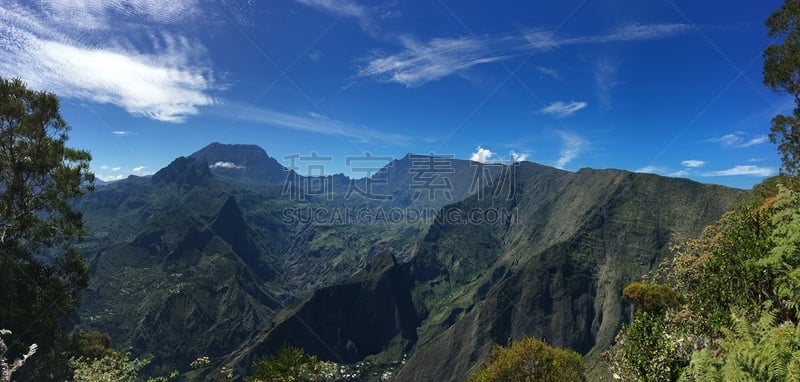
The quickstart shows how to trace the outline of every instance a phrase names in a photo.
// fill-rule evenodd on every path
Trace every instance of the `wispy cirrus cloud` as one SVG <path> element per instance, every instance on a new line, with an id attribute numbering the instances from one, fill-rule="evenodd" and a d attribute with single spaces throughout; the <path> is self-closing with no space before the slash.
<path id="1" fill-rule="evenodd" d="M 366 17 L 368 13 L 368 9 L 353 1 L 347 0 L 294 0 L 300 3 L 309 6 L 341 16 L 361 18 Z"/>
<path id="2" fill-rule="evenodd" d="M 375 53 L 366 59 L 367 64 L 358 71 L 359 76 L 385 82 L 394 82 L 410 87 L 414 87 L 455 74 L 458 74 L 474 66 L 507 60 L 522 54 L 531 54 L 569 45 L 641 41 L 665 38 L 690 30 L 687 24 L 633 24 L 616 29 L 606 34 L 591 36 L 562 36 L 552 31 L 534 30 L 525 31 L 522 35 L 509 35 L 489 37 L 474 37 L 436 38 L 424 43 L 405 36 L 399 40 L 404 49 L 393 54 Z"/>
<path id="3" fill-rule="evenodd" d="M 679 170 L 672 170 L 666 167 L 650 165 L 634 170 L 634 172 L 641 173 L 647 173 L 661 175 L 671 177 L 685 177 L 696 174 L 697 169 L 701 168 L 708 163 L 705 161 L 694 159 L 680 161 L 680 163 L 683 168 Z"/>
<path id="4" fill-rule="evenodd" d="M 685 160 L 681 162 L 682 165 L 687 168 L 698 168 L 702 167 L 707 163 L 704 161 L 691 159 L 693 160 Z"/>
<path id="5" fill-rule="evenodd" d="M 130 131 L 122 130 L 116 130 L 111 132 L 114 135 L 120 137 L 125 137 L 138 135 L 135 133 Z"/>
<path id="6" fill-rule="evenodd" d="M 542 113 L 553 115 L 557 117 L 565 117 L 573 114 L 580 110 L 584 108 L 589 105 L 585 102 L 581 102 L 571 101 L 567 103 L 560 101 L 556 101 L 538 111 Z"/>
<path id="7" fill-rule="evenodd" d="M 421 43 L 409 37 L 403 37 L 401 41 L 405 49 L 398 53 L 390 55 L 375 54 L 358 72 L 359 76 L 372 78 L 384 82 L 394 82 L 410 87 L 415 87 L 462 71 L 477 65 L 504 60 L 505 56 L 493 56 L 486 51 L 486 44 L 496 43 L 497 41 L 482 40 L 474 37 L 448 38 L 438 38 L 425 43 Z"/>
<path id="8" fill-rule="evenodd" d="M 752 138 L 746 141 L 739 145 L 739 147 L 746 147 L 763 144 L 763 143 L 767 143 L 769 140 L 767 135 L 761 135 Z"/>
<path id="9" fill-rule="evenodd" d="M 690 25 L 678 23 L 645 24 L 635 23 L 619 27 L 605 34 L 580 36 L 563 36 L 551 31 L 536 29 L 531 29 L 524 33 L 526 39 L 530 48 L 546 50 L 569 45 L 590 44 L 643 41 L 661 39 L 671 37 L 675 35 L 687 32 L 692 29 Z"/>
<path id="10" fill-rule="evenodd" d="M 540 73 L 545 76 L 547 76 L 557 80 L 561 80 L 562 78 L 558 71 L 554 69 L 542 66 L 537 66 L 535 69 Z"/>
<path id="11" fill-rule="evenodd" d="M 86 0 L 44 0 L 39 2 L 42 10 L 50 15 L 52 20 L 61 23 L 84 29 L 108 29 L 114 26 L 112 18 L 120 16 L 125 16 L 131 18 L 143 18 L 157 23 L 168 24 L 190 19 L 199 14 L 198 0 L 188 0 L 176 2 L 171 2 L 148 0 L 122 0 L 108 1 Z"/>
<path id="12" fill-rule="evenodd" d="M 617 64 L 607 57 L 603 57 L 595 61 L 593 75 L 594 73 L 595 85 L 595 94 L 601 105 L 607 109 L 612 108 L 611 94 L 612 90 L 619 85 L 619 81 L 617 79 Z"/>
<path id="13" fill-rule="evenodd" d="M 560 151 L 560 155 L 554 165 L 557 168 L 562 169 L 580 155 L 588 146 L 588 141 L 576 134 L 566 131 L 560 130 L 558 133 L 562 139 L 562 147 Z"/>
<path id="14" fill-rule="evenodd" d="M 386 2 L 382 4 L 375 5 L 374 2 L 367 6 L 362 5 L 358 2 L 353 0 L 294 0 L 297 2 L 316 9 L 320 11 L 332 14 L 338 17 L 347 17 L 356 20 L 363 31 L 372 37 L 381 40 L 386 40 L 388 36 L 382 29 L 379 21 L 384 19 L 393 18 L 399 16 L 400 12 L 394 8 L 397 5 L 392 2 Z"/>
<path id="15" fill-rule="evenodd" d="M 767 177 L 772 176 L 777 174 L 777 170 L 773 168 L 753 165 L 737 165 L 729 169 L 708 172 L 703 175 L 711 177 L 730 176 L 746 176 Z"/>
<path id="16" fill-rule="evenodd" d="M 763 144 L 768 142 L 769 140 L 767 135 L 759 135 L 748 138 L 746 138 L 744 132 L 733 132 L 735 133 L 726 134 L 719 137 L 708 139 L 709 142 L 719 143 L 725 146 L 741 148 Z"/>
<path id="17" fill-rule="evenodd" d="M 612 42 L 641 41 L 659 39 L 690 31 L 692 28 L 689 24 L 675 23 L 645 24 L 635 23 L 623 26 L 604 36 L 592 37 L 586 37 L 587 42 L 599 42 L 597 43 Z"/>
<path id="18" fill-rule="evenodd" d="M 210 92 L 219 88 L 209 67 L 201 64 L 205 51 L 201 44 L 181 36 L 165 33 L 158 36 L 147 31 L 151 23 L 161 24 L 189 20 L 195 9 L 195 2 L 189 1 L 175 5 L 145 0 L 103 2 L 51 0 L 39 2 L 6 2 L 0 10 L 0 75 L 21 78 L 31 87 L 51 91 L 61 96 L 117 105 L 132 114 L 167 122 L 184 122 L 189 116 L 197 114 L 199 107 L 215 104 Z M 128 38 L 137 33 L 150 40 L 151 44 L 147 49 L 135 48 Z M 126 23 L 113 23 L 118 18 L 125 18 Z"/>
<path id="19" fill-rule="evenodd" d="M 344 122 L 313 112 L 303 115 L 293 114 L 265 108 L 229 102 L 222 104 L 210 111 L 224 117 L 234 116 L 239 119 L 260 124 L 333 136 L 338 136 L 348 138 L 362 142 L 379 142 L 402 146 L 408 145 L 412 138 L 402 134 L 381 132 L 367 127 Z"/>

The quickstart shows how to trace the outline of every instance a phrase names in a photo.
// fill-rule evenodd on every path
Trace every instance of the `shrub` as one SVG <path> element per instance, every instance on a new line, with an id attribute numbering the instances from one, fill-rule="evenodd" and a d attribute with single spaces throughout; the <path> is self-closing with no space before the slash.
<path id="1" fill-rule="evenodd" d="M 584 368 L 579 354 L 571 350 L 554 348 L 534 338 L 527 337 L 507 347 L 496 346 L 492 351 L 488 360 L 481 370 L 470 377 L 469 382 L 517 381 L 522 382 L 551 382 L 583 381 Z"/>

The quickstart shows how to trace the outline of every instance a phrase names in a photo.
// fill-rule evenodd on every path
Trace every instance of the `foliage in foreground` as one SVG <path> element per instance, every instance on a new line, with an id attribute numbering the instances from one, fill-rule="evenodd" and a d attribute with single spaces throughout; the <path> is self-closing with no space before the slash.
<path id="1" fill-rule="evenodd" d="M 9 357 L 17 357 L 25 353 L 30 343 L 37 343 L 42 349 L 14 378 L 25 380 L 58 380 L 67 377 L 66 361 L 63 356 L 66 346 L 61 323 L 73 310 L 81 290 L 86 287 L 89 273 L 83 258 L 73 244 L 84 235 L 82 215 L 72 207 L 71 201 L 90 189 L 95 176 L 89 170 L 90 155 L 87 151 L 72 149 L 67 146 L 69 127 L 60 115 L 58 98 L 50 93 L 31 90 L 19 80 L 10 80 L 0 77 L 0 324 L 17 334 L 7 342 Z"/>
<path id="2" fill-rule="evenodd" d="M 582 381 L 584 372 L 581 356 L 577 353 L 568 349 L 556 349 L 539 340 L 527 337 L 507 347 L 495 346 L 487 362 L 482 369 L 470 377 L 469 382 L 499 382 L 503 381 L 540 382 Z"/>
<path id="3" fill-rule="evenodd" d="M 336 367 L 326 362 L 319 361 L 316 356 L 306 354 L 303 349 L 291 346 L 285 346 L 276 356 L 272 357 L 264 358 L 254 363 L 253 368 L 252 376 L 246 380 L 250 382 L 265 382 L 269 381 L 280 382 L 298 381 L 307 382 L 330 381 L 337 380 L 337 374 Z"/>
<path id="4" fill-rule="evenodd" d="M 121 353 L 111 347 L 111 340 L 108 334 L 95 331 L 80 333 L 75 333 L 72 338 L 72 347 L 71 351 L 74 355 L 69 360 L 69 365 L 72 372 L 72 380 L 76 382 L 105 382 L 109 381 L 120 382 L 135 382 L 145 380 L 140 375 L 143 368 L 149 364 L 151 358 L 135 359 L 130 359 L 129 355 Z M 167 377 L 157 377 L 146 380 L 149 382 L 166 382 L 177 377 L 179 373 L 173 372 Z"/>
<path id="5" fill-rule="evenodd" d="M 631 323 L 618 336 L 616 344 L 606 355 L 616 379 L 641 381 L 703 381 L 707 380 L 800 381 L 800 305 L 800 193 L 779 185 L 776 194 L 754 205 L 744 205 L 725 215 L 698 238 L 674 249 L 674 257 L 665 261 L 651 276 L 654 281 L 665 284 L 683 298 L 682 303 L 660 310 L 645 309 L 641 299 L 631 299 L 641 306 Z M 636 283 L 633 289 L 647 290 L 646 284 Z"/>

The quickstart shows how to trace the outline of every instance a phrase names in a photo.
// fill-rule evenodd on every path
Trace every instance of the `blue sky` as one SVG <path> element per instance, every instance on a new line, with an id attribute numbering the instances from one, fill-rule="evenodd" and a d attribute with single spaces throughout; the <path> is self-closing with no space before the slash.
<path id="1" fill-rule="evenodd" d="M 794 107 L 791 97 L 771 93 L 761 83 L 762 51 L 769 42 L 763 20 L 782 3 L 776 0 L 742 2 L 670 0 L 462 1 L 281 0 L 263 1 L 48 0 L 32 1 L 0 0 L 0 76 L 20 77 L 32 87 L 52 91 L 62 97 L 62 113 L 73 128 L 70 144 L 93 152 L 93 169 L 102 180 L 152 174 L 176 157 L 189 154 L 212 142 L 257 144 L 288 167 L 287 155 L 316 153 L 333 157 L 325 169 L 326 173 L 350 172 L 345 158 L 365 154 L 399 158 L 409 152 L 439 154 L 490 162 L 526 160 L 574 171 L 583 167 L 619 168 L 747 188 L 778 171 L 780 164 L 774 146 L 766 140 L 771 117 Z"/>

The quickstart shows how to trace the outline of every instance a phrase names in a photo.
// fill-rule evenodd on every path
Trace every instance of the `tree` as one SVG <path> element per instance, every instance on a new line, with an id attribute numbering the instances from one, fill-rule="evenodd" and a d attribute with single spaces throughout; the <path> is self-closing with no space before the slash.
<path id="1" fill-rule="evenodd" d="M 306 354 L 303 349 L 291 346 L 285 346 L 276 356 L 260 359 L 253 364 L 253 369 L 252 374 L 247 380 L 252 382 L 271 381 L 277 382 L 290 381 L 301 381 L 306 382 L 323 381 L 328 380 L 324 372 L 322 363 L 318 360 L 316 356 Z"/>
<path id="2" fill-rule="evenodd" d="M 527 337 L 507 347 L 496 346 L 492 351 L 487 362 L 482 369 L 470 377 L 469 382 L 496 382 L 505 381 L 538 382 L 584 381 L 584 369 L 580 354 L 568 349 L 558 349 L 551 347 L 545 343 L 534 338 Z"/>
<path id="3" fill-rule="evenodd" d="M 92 188 L 95 176 L 89 171 L 90 153 L 67 147 L 69 127 L 60 114 L 58 98 L 51 93 L 31 90 L 19 79 L 8 80 L 0 77 L 0 325 L 15 332 L 15 341 L 9 344 L 9 354 L 15 356 L 25 352 L 26 344 L 38 343 L 41 351 L 32 360 L 33 365 L 47 363 L 47 367 L 29 368 L 26 363 L 25 374 L 38 369 L 39 375 L 29 379 L 44 380 L 56 378 L 53 371 L 57 368 L 53 360 L 59 358 L 57 342 L 64 337 L 60 322 L 71 313 L 78 300 L 78 294 L 88 283 L 88 269 L 81 255 L 74 247 L 75 242 L 83 237 L 84 229 L 81 213 L 75 210 L 70 202 Z M 65 365 L 67 361 L 62 359 L 60 364 Z"/>
<path id="4" fill-rule="evenodd" d="M 800 169 L 800 0 L 786 0 L 784 5 L 772 14 L 766 21 L 769 36 L 778 39 L 778 43 L 769 45 L 764 52 L 763 78 L 765 85 L 774 91 L 788 93 L 794 97 L 796 105 L 793 115 L 778 115 L 773 118 L 770 136 L 771 142 L 778 144 L 778 148 L 783 164 L 783 170 L 790 175 L 796 175 Z"/>
<path id="5" fill-rule="evenodd" d="M 633 302 L 646 311 L 653 313 L 663 313 L 666 309 L 676 307 L 680 304 L 680 300 L 678 296 L 672 288 L 666 285 L 660 284 L 651 284 L 639 282 L 633 282 L 623 289 L 623 297 Z"/>

